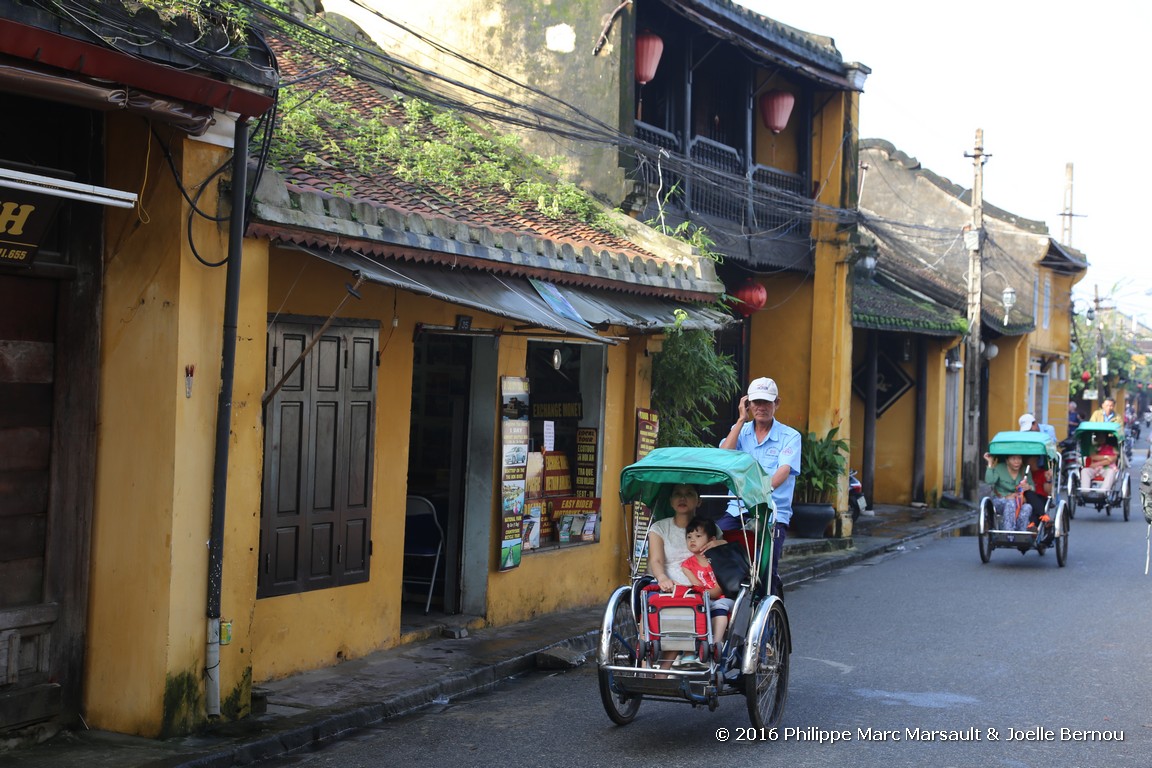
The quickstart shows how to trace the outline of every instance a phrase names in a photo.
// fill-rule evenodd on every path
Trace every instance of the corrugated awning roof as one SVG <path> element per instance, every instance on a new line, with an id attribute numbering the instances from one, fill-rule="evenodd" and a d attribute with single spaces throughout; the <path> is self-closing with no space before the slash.
<path id="1" fill-rule="evenodd" d="M 677 309 L 687 313 L 683 327 L 715 330 L 732 321 L 726 314 L 712 308 L 660 298 L 557 285 L 545 281 L 497 274 L 483 270 L 451 269 L 433 264 L 378 259 L 358 253 L 293 246 L 325 261 L 359 274 L 365 281 L 390 286 L 517 321 L 516 330 L 539 329 L 606 343 L 616 343 L 616 339 L 599 335 L 597 330 L 616 326 L 638 331 L 657 332 L 675 323 Z"/>

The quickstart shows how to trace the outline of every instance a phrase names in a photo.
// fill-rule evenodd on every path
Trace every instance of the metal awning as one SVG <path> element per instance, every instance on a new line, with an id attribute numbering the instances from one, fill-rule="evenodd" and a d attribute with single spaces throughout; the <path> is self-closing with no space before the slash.
<path id="1" fill-rule="evenodd" d="M 537 328 L 605 343 L 616 343 L 611 339 L 602 337 L 588 324 L 564 317 L 552 309 L 525 278 L 504 276 L 478 270 L 450 269 L 431 264 L 396 261 L 380 261 L 361 254 L 339 251 L 333 252 L 312 248 L 299 248 L 323 260 L 361 275 L 365 281 L 394 287 L 414 293 L 429 296 L 461 306 L 507 318 L 522 324 L 517 328 Z"/>
<path id="2" fill-rule="evenodd" d="M 715 332 L 736 321 L 732 316 L 709 306 L 691 304 L 661 297 L 604 292 L 591 289 L 563 286 L 561 290 L 583 319 L 594 327 L 621 326 L 642 331 L 657 332 L 676 324 L 678 310 L 686 312 L 686 317 L 680 325 L 686 329 L 699 328 Z"/>
<path id="3" fill-rule="evenodd" d="M 734 321 L 730 315 L 712 307 L 656 296 L 630 294 L 585 287 L 563 286 L 534 278 L 514 277 L 471 269 L 451 269 L 441 265 L 381 259 L 346 251 L 332 251 L 301 246 L 290 246 L 361 275 L 365 281 L 391 286 L 520 322 L 518 329 L 537 328 L 611 344 L 617 340 L 596 333 L 613 326 L 646 333 L 658 332 L 677 323 L 677 311 L 686 312 L 681 327 L 719 330 Z"/>

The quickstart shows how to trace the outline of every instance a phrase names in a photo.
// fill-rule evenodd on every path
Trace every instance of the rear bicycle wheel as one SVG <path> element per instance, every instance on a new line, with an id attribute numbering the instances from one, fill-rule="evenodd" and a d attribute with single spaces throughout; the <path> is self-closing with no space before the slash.
<path id="1" fill-rule="evenodd" d="M 776 600 L 768 607 L 768 614 L 758 638 L 749 639 L 756 644 L 752 649 L 755 662 L 752 673 L 744 676 L 745 692 L 751 723 L 758 728 L 771 728 L 780 724 L 787 695 L 790 643 L 788 621 L 781 602 Z"/>
<path id="2" fill-rule="evenodd" d="M 615 691 L 613 672 L 604 668 L 605 665 L 620 666 L 638 666 L 641 662 L 639 655 L 639 633 L 636 619 L 631 606 L 631 590 L 626 588 L 615 593 L 605 616 L 602 632 L 607 634 L 607 657 L 599 659 L 600 667 L 598 674 L 599 690 L 603 706 L 610 719 L 618 725 L 626 725 L 633 721 L 641 703 L 640 696 L 628 696 Z"/>

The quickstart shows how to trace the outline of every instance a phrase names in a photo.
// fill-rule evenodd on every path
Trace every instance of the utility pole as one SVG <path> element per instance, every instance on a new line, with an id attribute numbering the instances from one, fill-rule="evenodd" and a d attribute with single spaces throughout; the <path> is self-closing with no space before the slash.
<path id="1" fill-rule="evenodd" d="M 1073 190 L 1073 163 L 1067 163 L 1064 196 L 1064 207 L 1062 215 L 1062 225 L 1061 244 L 1072 247 Z"/>
<path id="2" fill-rule="evenodd" d="M 1099 288 L 1097 283 L 1094 287 L 1094 301 L 1095 315 L 1098 320 L 1097 327 L 1096 376 L 1098 396 L 1097 401 L 1097 408 L 1101 405 L 1104 399 L 1110 395 L 1109 388 L 1107 383 L 1108 375 L 1106 349 L 1104 334 L 1104 317 L 1101 311 L 1101 300 L 1099 294 Z"/>
<path id="3" fill-rule="evenodd" d="M 983 151 L 983 129 L 976 129 L 974 151 L 964 155 L 973 159 L 974 171 L 974 183 L 972 193 L 972 223 L 963 237 L 970 253 L 967 287 L 967 309 L 968 335 L 965 365 L 965 415 L 962 452 L 962 494 L 965 499 L 976 502 L 978 489 L 980 458 L 980 418 L 982 359 L 982 252 L 983 230 L 982 198 L 983 166 L 988 156 Z"/>

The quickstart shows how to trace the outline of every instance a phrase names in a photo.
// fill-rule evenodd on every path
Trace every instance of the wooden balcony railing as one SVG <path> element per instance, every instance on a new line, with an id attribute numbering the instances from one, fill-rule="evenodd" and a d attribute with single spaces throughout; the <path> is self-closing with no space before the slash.
<path id="1" fill-rule="evenodd" d="M 690 139 L 686 153 L 678 135 L 641 122 L 635 122 L 635 135 L 644 145 L 637 150 L 639 178 L 654 191 L 659 189 L 665 205 L 738 223 L 749 233 L 776 236 L 788 233 L 807 233 L 811 214 L 811 204 L 805 176 L 750 163 L 734 148 L 701 136 Z"/>

